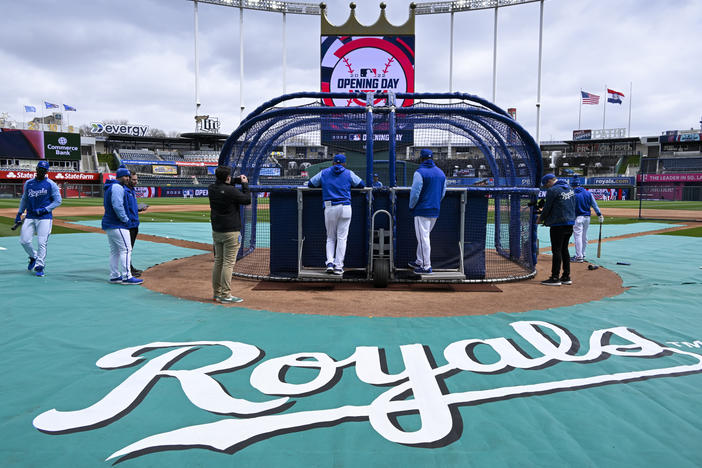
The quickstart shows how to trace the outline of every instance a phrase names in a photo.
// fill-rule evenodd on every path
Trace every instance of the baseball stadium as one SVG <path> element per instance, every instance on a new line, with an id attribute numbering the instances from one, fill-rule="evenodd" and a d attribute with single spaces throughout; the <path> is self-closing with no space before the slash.
<path id="1" fill-rule="evenodd" d="M 574 129 L 571 140 L 545 140 L 541 137 L 538 81 L 536 129 L 519 121 L 515 108 L 502 109 L 493 98 L 451 89 L 426 90 L 415 87 L 416 24 L 431 16 L 450 16 L 452 53 L 454 15 L 494 10 L 496 48 L 498 14 L 523 3 L 540 10 L 539 41 L 543 27 L 544 0 L 505 0 L 410 3 L 405 24 L 391 24 L 383 2 L 374 25 L 361 24 L 351 3 L 345 23 L 333 24 L 325 4 L 240 0 L 190 0 L 179 7 L 194 8 L 195 68 L 195 130 L 168 136 L 147 131 L 149 126 L 109 121 L 70 126 L 58 110 L 29 121 L 0 116 L 0 284 L 6 300 L 0 315 L 5 376 L 0 387 L 0 463 L 4 466 L 289 466 L 293 467 L 614 466 L 702 466 L 702 397 L 702 129 L 670 129 L 658 135 L 630 135 L 628 128 Z M 270 15 L 313 15 L 319 20 L 320 89 L 287 91 L 258 102 L 225 132 L 217 117 L 200 113 L 198 79 L 198 11 L 204 6 Z M 224 166 L 240 190 L 248 178 L 250 202 L 240 206 L 239 248 L 232 273 L 231 295 L 244 301 L 224 301 L 212 291 L 215 254 L 210 196 Z M 593 199 L 581 242 L 569 237 L 569 272 L 556 287 L 544 286 L 560 248 L 540 216 L 550 202 L 550 180 Z M 112 276 L 105 221 L 123 176 L 137 174 L 138 234 L 131 251 L 132 281 Z M 342 270 L 333 275 L 326 256 L 329 197 L 313 183 L 341 163 L 364 183 L 349 190 L 350 221 Z M 427 161 L 445 176 L 439 214 L 430 228 L 431 269 L 415 268 L 422 242 L 415 210 Z M 37 206 L 31 197 L 49 197 L 47 190 L 60 194 L 61 204 Z"/>

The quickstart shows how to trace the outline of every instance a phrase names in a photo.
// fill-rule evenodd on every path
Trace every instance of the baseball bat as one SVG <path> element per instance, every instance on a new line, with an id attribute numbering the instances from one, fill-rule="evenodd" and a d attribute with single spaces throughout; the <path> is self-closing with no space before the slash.
<path id="1" fill-rule="evenodd" d="M 16 230 L 22 223 L 24 221 L 18 221 L 20 222 L 15 222 L 13 226 L 11 228 L 12 231 Z"/>
<path id="2" fill-rule="evenodd" d="M 601 256 L 601 247 L 602 229 L 602 221 L 599 226 L 598 248 L 597 251 L 597 258 L 600 258 Z"/>

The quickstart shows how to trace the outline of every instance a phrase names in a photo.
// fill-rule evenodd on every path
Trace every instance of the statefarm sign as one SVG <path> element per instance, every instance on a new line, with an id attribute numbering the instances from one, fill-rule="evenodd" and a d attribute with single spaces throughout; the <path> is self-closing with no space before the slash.
<path id="1" fill-rule="evenodd" d="M 248 388 L 225 387 L 215 376 L 253 367 L 266 353 L 256 345 L 230 341 L 154 342 L 115 351 L 100 358 L 95 365 L 102 369 L 122 369 L 142 363 L 140 367 L 102 396 L 82 394 L 89 406 L 75 410 L 50 409 L 36 416 L 33 422 L 35 428 L 47 434 L 62 434 L 103 428 L 126 416 L 153 392 L 165 390 L 156 383 L 162 378 L 176 378 L 186 398 L 196 407 L 220 417 L 218 421 L 187 426 L 148 436 L 112 453 L 106 460 L 122 460 L 160 451 L 204 448 L 231 454 L 246 446 L 281 434 L 366 420 L 377 434 L 393 443 L 425 448 L 440 447 L 458 439 L 463 424 L 458 406 L 474 406 L 517 397 L 528 398 L 532 396 L 702 372 L 702 355 L 665 346 L 649 339 L 636 330 L 622 326 L 595 330 L 581 339 L 563 326 L 541 321 L 518 321 L 510 324 L 514 332 L 508 337 L 465 339 L 448 344 L 443 351 L 444 365 L 438 365 L 429 348 L 420 343 L 401 345 L 400 352 L 404 370 L 390 374 L 384 349 L 373 346 L 357 346 L 349 356 L 339 360 L 323 352 L 306 351 L 268 359 L 252 368 L 248 383 L 261 394 L 248 401 L 241 393 L 254 393 Z M 343 381 L 353 365 L 356 379 L 369 386 L 367 404 L 343 404 L 332 407 L 293 411 L 295 398 L 307 398 L 324 393 Z M 466 372 L 489 376 L 529 369 L 529 380 L 515 385 L 469 388 L 466 377 L 448 391 L 448 378 Z M 198 368 L 173 369 L 186 356 L 207 348 L 224 350 L 229 357 Z M 418 414 L 421 422 L 419 429 L 407 431 L 395 422 L 396 415 Z M 286 373 L 296 368 L 314 369 L 314 376 L 297 383 L 286 381 Z M 538 378 L 541 370 L 558 365 L 560 370 L 548 372 L 552 379 Z M 489 349 L 489 358 L 479 359 L 478 347 Z M 597 364 L 607 358 L 607 368 Z M 148 359 L 141 354 L 152 353 Z"/>
<path id="2" fill-rule="evenodd" d="M 100 180 L 99 173 L 67 172 L 48 172 L 48 176 L 49 178 L 58 182 L 96 182 Z M 0 179 L 17 180 L 27 180 L 35 177 L 36 173 L 32 171 L 0 171 Z"/>

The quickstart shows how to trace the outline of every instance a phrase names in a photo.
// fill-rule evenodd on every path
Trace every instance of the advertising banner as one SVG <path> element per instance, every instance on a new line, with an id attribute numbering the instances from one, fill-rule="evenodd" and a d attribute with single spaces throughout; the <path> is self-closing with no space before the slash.
<path id="1" fill-rule="evenodd" d="M 138 186 L 134 188 L 135 193 L 138 198 L 149 198 L 156 197 L 157 192 L 155 187 L 144 187 Z"/>
<path id="2" fill-rule="evenodd" d="M 48 172 L 48 177 L 56 182 L 86 182 L 91 183 L 100 181 L 100 174 L 96 173 L 70 172 Z M 0 179 L 15 180 L 24 181 L 35 177 L 35 172 L 31 171 L 0 171 Z"/>
<path id="3" fill-rule="evenodd" d="M 152 168 L 154 174 L 158 174 L 177 175 L 178 171 L 177 170 L 177 166 L 155 165 L 153 165 Z"/>
<path id="4" fill-rule="evenodd" d="M 573 140 L 588 140 L 592 138 L 592 130 L 574 130 L 573 133 Z"/>
<path id="5" fill-rule="evenodd" d="M 174 163 L 178 166 L 197 167 L 214 166 L 218 166 L 218 162 L 217 161 L 211 162 L 202 162 L 182 161 L 178 161 Z M 158 163 L 161 164 L 161 162 Z"/>
<path id="6" fill-rule="evenodd" d="M 414 48 L 414 34 L 376 36 L 348 35 L 321 35 L 321 92 L 378 92 L 411 93 L 415 91 Z M 350 149 L 362 149 L 366 138 L 365 119 L 346 119 L 330 118 L 323 119 L 321 136 L 322 144 L 340 143 Z M 365 99 L 335 99 L 327 98 L 322 100 L 326 106 L 347 107 L 366 106 Z M 411 145 L 413 141 L 413 126 L 406 124 L 397 128 L 396 139 L 398 144 Z M 381 144 L 389 140 L 387 122 L 377 122 L 374 129 L 374 140 Z M 396 107 L 411 106 L 412 100 L 397 99 Z M 373 105 L 384 104 L 383 99 L 376 99 Z"/>
<path id="7" fill-rule="evenodd" d="M 136 166 L 150 166 L 153 164 L 157 164 L 161 166 L 175 166 L 175 161 L 157 161 L 146 159 L 124 159 L 121 161 L 125 164 L 133 164 Z"/>
<path id="8" fill-rule="evenodd" d="M 80 147 L 80 135 L 72 133 L 44 132 L 45 158 L 48 159 L 71 160 L 81 160 Z"/>
<path id="9" fill-rule="evenodd" d="M 635 185 L 635 177 L 588 177 L 586 183 L 588 185 Z"/>
<path id="10" fill-rule="evenodd" d="M 679 173 L 675 174 L 640 174 L 637 176 L 637 180 L 644 183 L 651 182 L 702 182 L 702 173 Z"/>
<path id="11" fill-rule="evenodd" d="M 613 188 L 592 188 L 588 189 L 593 195 L 596 200 L 625 200 L 629 199 L 629 189 Z"/>
<path id="12" fill-rule="evenodd" d="M 642 188 L 639 192 L 640 198 L 644 200 L 682 200 L 683 186 L 682 184 L 677 184 L 675 185 L 649 185 Z"/>

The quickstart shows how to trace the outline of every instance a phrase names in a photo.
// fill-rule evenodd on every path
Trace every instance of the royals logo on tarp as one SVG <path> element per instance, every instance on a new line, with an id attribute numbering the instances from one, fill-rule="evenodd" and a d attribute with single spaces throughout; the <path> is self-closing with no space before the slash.
<path id="1" fill-rule="evenodd" d="M 204 448 L 231 454 L 249 445 L 281 434 L 337 425 L 350 421 L 368 421 L 369 427 L 389 442 L 423 448 L 439 448 L 461 438 L 462 416 L 457 407 L 476 406 L 511 398 L 528 397 L 656 378 L 702 372 L 702 355 L 674 347 L 666 347 L 629 328 L 621 326 L 595 330 L 581 340 L 564 327 L 541 321 L 518 321 L 510 324 L 512 330 L 507 337 L 461 339 L 444 347 L 442 359 L 437 359 L 429 348 L 418 343 L 400 346 L 401 361 L 388 366 L 385 350 L 372 346 L 358 346 L 346 357 L 338 359 L 320 351 L 304 351 L 258 362 L 266 353 L 255 345 L 232 341 L 154 342 L 115 351 L 100 358 L 95 365 L 102 369 L 123 369 L 143 363 L 113 389 L 105 388 L 102 395 L 79 395 L 86 400 L 74 405 L 85 409 L 44 411 L 33 419 L 34 428 L 49 434 L 61 434 L 103 428 L 125 417 L 143 401 L 164 390 L 159 381 L 164 378 L 176 378 L 185 396 L 194 406 L 219 417 L 216 421 L 176 428 L 160 433 L 134 435 L 141 438 L 109 455 L 108 460 L 121 460 L 160 451 Z M 339 402 L 337 407 L 326 407 L 323 402 L 295 411 L 294 402 L 320 395 L 343 383 L 344 376 L 352 380 L 359 403 Z M 227 353 L 226 359 L 199 367 L 182 369 L 184 358 L 204 348 L 219 348 Z M 216 377 L 231 372 L 250 372 L 249 386 L 225 386 Z M 419 429 L 407 430 L 397 423 L 397 416 L 417 414 L 420 422 Z M 506 386 L 498 374 L 514 372 L 516 384 Z M 300 369 L 311 371 L 304 379 L 289 379 L 290 374 Z M 543 372 L 552 366 L 559 366 L 556 371 Z M 473 386 L 478 375 L 482 377 L 480 384 Z M 364 392 L 357 382 L 367 385 Z M 606 366 L 598 364 L 607 358 Z M 148 359 L 141 355 L 151 353 Z"/>

